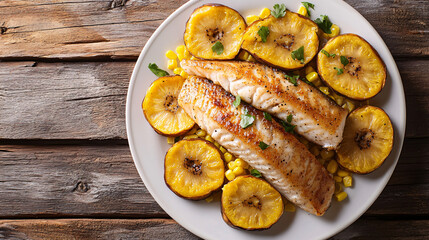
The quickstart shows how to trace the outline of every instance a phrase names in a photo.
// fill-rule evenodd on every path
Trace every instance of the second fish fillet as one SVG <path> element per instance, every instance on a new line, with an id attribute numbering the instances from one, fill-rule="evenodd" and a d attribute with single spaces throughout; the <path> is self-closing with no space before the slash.
<path id="1" fill-rule="evenodd" d="M 235 96 L 239 95 L 241 99 L 258 109 L 265 111 L 275 116 L 284 121 L 287 121 L 287 116 L 293 115 L 292 125 L 296 125 L 295 131 L 310 141 L 329 149 L 336 149 L 343 138 L 343 132 L 348 111 L 342 108 L 324 94 L 317 89 L 299 80 L 295 84 L 287 80 L 284 72 L 275 69 L 258 63 L 234 61 L 212 61 L 182 60 L 180 64 L 183 69 L 190 75 L 194 75 L 210 79 L 216 84 L 220 85 L 226 90 Z"/>
<path id="2" fill-rule="evenodd" d="M 262 112 L 243 102 L 235 108 L 233 104 L 235 97 L 209 80 L 191 75 L 184 83 L 178 98 L 178 103 L 196 123 L 231 153 L 247 162 L 251 166 L 263 174 L 264 178 L 269 182 L 283 195 L 290 201 L 308 212 L 318 216 L 323 215 L 330 205 L 331 200 L 335 187 L 334 180 L 323 166 L 295 136 L 287 132 L 273 119 L 267 120 Z M 268 148 L 261 147 L 261 143 L 267 144 Z"/>

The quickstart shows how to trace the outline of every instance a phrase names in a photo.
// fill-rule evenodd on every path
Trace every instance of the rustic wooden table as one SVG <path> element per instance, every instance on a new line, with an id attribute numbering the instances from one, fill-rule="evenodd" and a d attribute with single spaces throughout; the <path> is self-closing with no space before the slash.
<path id="1" fill-rule="evenodd" d="M 7 239 L 190 239 L 197 238 L 174 221 L 162 210 L 147 191 L 134 166 L 127 143 L 125 125 L 125 102 L 130 75 L 140 51 L 153 32 L 173 11 L 187 0 L 73 0 L 1 0 L 0 8 L 0 239 Z M 429 239 L 429 83 L 427 79 L 429 67 L 429 0 L 406 1 L 400 0 L 345 0 L 364 16 L 378 30 L 394 56 L 400 71 L 405 89 L 407 105 L 407 128 L 405 142 L 398 165 L 388 185 L 375 203 L 359 220 L 332 239 Z"/>

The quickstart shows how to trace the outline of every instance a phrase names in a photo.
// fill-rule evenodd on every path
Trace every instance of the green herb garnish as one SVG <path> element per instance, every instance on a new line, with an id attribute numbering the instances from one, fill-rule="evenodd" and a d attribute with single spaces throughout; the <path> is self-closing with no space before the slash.
<path id="1" fill-rule="evenodd" d="M 233 100 L 233 105 L 234 107 L 238 107 L 240 104 L 241 102 L 241 98 L 238 94 L 235 98 L 234 102 Z"/>
<path id="2" fill-rule="evenodd" d="M 341 68 L 334 67 L 335 70 L 337 70 L 337 75 L 339 75 L 343 74 L 344 70 Z"/>
<path id="3" fill-rule="evenodd" d="M 168 75 L 170 74 L 166 71 L 158 68 L 157 64 L 153 63 L 149 63 L 148 67 L 155 75 L 159 77 L 163 77 Z"/>
<path id="4" fill-rule="evenodd" d="M 302 65 L 304 62 L 304 46 L 301 46 L 301 47 L 294 51 L 292 51 L 291 55 L 294 61 L 295 60 L 299 60 L 301 63 Z"/>
<path id="5" fill-rule="evenodd" d="M 289 114 L 287 117 L 287 122 L 290 123 L 292 122 L 292 118 L 293 118 L 292 114 Z"/>
<path id="6" fill-rule="evenodd" d="M 310 17 L 311 15 L 310 10 L 308 9 L 312 8 L 314 11 L 314 4 L 307 2 L 301 2 L 304 7 L 306 8 L 308 16 Z"/>
<path id="7" fill-rule="evenodd" d="M 320 51 L 328 57 L 330 57 L 335 58 L 336 54 L 335 53 L 331 54 L 326 51 L 323 49 Z"/>
<path id="8" fill-rule="evenodd" d="M 322 19 L 318 18 L 314 21 L 325 33 L 330 34 L 332 33 L 331 30 L 332 23 L 327 15 L 320 15 Z"/>
<path id="9" fill-rule="evenodd" d="M 262 42 L 264 42 L 264 44 L 267 40 L 267 38 L 270 32 L 268 27 L 264 26 L 263 26 L 258 30 L 258 34 L 261 38 Z"/>
<path id="10" fill-rule="evenodd" d="M 212 47 L 212 51 L 216 53 L 218 55 L 222 54 L 224 50 L 224 48 L 223 44 L 219 41 L 217 41 Z"/>
<path id="11" fill-rule="evenodd" d="M 291 83 L 295 86 L 299 86 L 298 85 L 297 79 L 298 80 L 300 76 L 298 75 L 292 75 L 292 76 L 285 74 L 285 78 Z"/>
<path id="12" fill-rule="evenodd" d="M 311 82 L 304 78 L 303 81 L 308 84 L 314 87 L 316 86 Z"/>
<path id="13" fill-rule="evenodd" d="M 344 66 L 344 67 L 349 64 L 349 59 L 348 61 L 347 57 L 343 56 L 340 56 L 340 60 L 341 62 Z"/>
<path id="14" fill-rule="evenodd" d="M 286 132 L 292 133 L 294 130 L 294 129 L 296 126 L 284 121 L 281 121 L 281 123 L 284 128 Z"/>
<path id="15" fill-rule="evenodd" d="M 269 121 L 273 120 L 272 119 L 272 116 L 268 113 L 266 112 L 262 113 L 264 114 L 264 118 Z"/>
<path id="16" fill-rule="evenodd" d="M 262 176 L 262 175 L 258 170 L 254 169 L 253 168 L 250 172 L 252 176 L 259 178 L 263 177 Z"/>
<path id="17" fill-rule="evenodd" d="M 259 147 L 263 150 L 264 150 L 269 147 L 269 145 L 261 141 L 259 143 Z"/>
<path id="18" fill-rule="evenodd" d="M 240 126 L 244 129 L 248 127 L 253 124 L 254 120 L 255 120 L 255 116 L 254 116 L 250 114 L 249 114 L 247 109 L 245 109 L 245 113 L 241 115 Z"/>
<path id="19" fill-rule="evenodd" d="M 275 4 L 273 8 L 273 10 L 271 10 L 271 14 L 275 17 L 277 18 L 284 17 L 286 13 L 286 6 L 284 4 L 278 5 L 280 4 Z"/>

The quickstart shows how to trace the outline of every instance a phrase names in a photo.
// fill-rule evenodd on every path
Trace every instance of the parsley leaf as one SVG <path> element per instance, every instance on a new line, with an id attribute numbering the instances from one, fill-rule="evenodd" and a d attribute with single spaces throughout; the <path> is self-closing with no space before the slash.
<path id="1" fill-rule="evenodd" d="M 305 63 L 304 62 L 304 46 L 301 46 L 301 47 L 294 51 L 292 51 L 291 55 L 294 61 L 295 60 L 300 60 L 301 64 Z"/>
<path id="2" fill-rule="evenodd" d="M 233 100 L 233 105 L 234 107 L 238 107 L 240 104 L 241 102 L 241 98 L 238 94 L 235 98 L 234 102 Z"/>
<path id="3" fill-rule="evenodd" d="M 337 75 L 340 75 L 345 71 L 341 68 L 334 67 L 335 70 L 337 70 Z"/>
<path id="4" fill-rule="evenodd" d="M 296 126 L 284 121 L 280 121 L 286 132 L 292 133 L 294 130 L 294 129 Z"/>
<path id="5" fill-rule="evenodd" d="M 263 115 L 264 113 L 264 118 L 269 121 L 273 120 L 272 119 L 272 116 L 268 113 L 264 112 Z"/>
<path id="6" fill-rule="evenodd" d="M 314 21 L 325 33 L 330 34 L 332 33 L 331 30 L 332 23 L 327 15 L 320 15 L 322 19 L 318 18 Z"/>
<path id="7" fill-rule="evenodd" d="M 314 87 L 316 86 L 311 82 L 304 78 L 303 81 L 308 84 Z"/>
<path id="8" fill-rule="evenodd" d="M 219 41 L 217 41 L 212 47 L 212 51 L 216 53 L 218 54 L 216 55 L 219 55 L 223 53 L 224 49 L 224 48 L 223 44 Z"/>
<path id="9" fill-rule="evenodd" d="M 280 4 L 275 4 L 273 8 L 275 10 L 271 10 L 271 14 L 276 18 L 284 17 L 286 13 L 286 6 L 284 4 L 278 5 Z"/>
<path id="10" fill-rule="evenodd" d="M 298 75 L 294 75 L 290 76 L 286 74 L 285 73 L 285 78 L 291 83 L 295 86 L 298 86 L 297 78 L 298 80 L 300 76 Z"/>
<path id="11" fill-rule="evenodd" d="M 344 67 L 349 64 L 349 59 L 348 61 L 347 57 L 343 56 L 340 56 L 340 60 L 341 62 L 344 66 Z"/>
<path id="12" fill-rule="evenodd" d="M 268 27 L 264 26 L 263 26 L 258 30 L 258 34 L 261 38 L 263 43 L 264 41 L 264 44 L 267 40 L 267 38 L 270 32 Z"/>
<path id="13" fill-rule="evenodd" d="M 157 64 L 153 63 L 149 63 L 148 67 L 155 75 L 159 77 L 163 77 L 169 75 L 169 73 L 164 70 L 158 68 Z"/>
<path id="14" fill-rule="evenodd" d="M 291 123 L 293 117 L 292 114 L 289 114 L 287 117 L 287 122 L 290 123 Z"/>
<path id="15" fill-rule="evenodd" d="M 254 120 L 255 120 L 255 116 L 252 115 L 248 113 L 247 109 L 246 109 L 244 114 L 241 115 L 240 126 L 244 129 L 248 127 L 253 124 Z"/>
<path id="16" fill-rule="evenodd" d="M 301 2 L 304 7 L 306 8 L 308 16 L 310 17 L 311 15 L 309 8 L 312 8 L 314 11 L 314 4 L 307 2 Z"/>
<path id="17" fill-rule="evenodd" d="M 323 49 L 320 51 L 328 57 L 330 57 L 335 58 L 336 54 L 335 53 L 331 54 L 326 51 Z"/>
<path id="18" fill-rule="evenodd" d="M 264 150 L 270 146 L 262 141 L 259 142 L 259 147 L 263 150 Z"/>
<path id="19" fill-rule="evenodd" d="M 263 177 L 262 176 L 262 175 L 258 170 L 254 169 L 253 168 L 250 172 L 252 176 L 259 178 Z"/>

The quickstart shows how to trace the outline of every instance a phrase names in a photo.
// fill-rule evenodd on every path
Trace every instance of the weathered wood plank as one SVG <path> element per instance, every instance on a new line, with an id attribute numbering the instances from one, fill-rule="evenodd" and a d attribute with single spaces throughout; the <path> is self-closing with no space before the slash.
<path id="1" fill-rule="evenodd" d="M 10 0 L 0 2 L 0 14 L 2 18 L 2 28 L 0 38 L 0 58 L 64 58 L 118 58 L 135 59 L 148 39 L 154 31 L 173 11 L 186 2 L 186 0 L 142 1 L 83 0 L 75 1 L 32 1 Z M 395 56 L 427 56 L 429 52 L 429 45 L 427 39 L 427 33 L 429 2 L 422 0 L 411 2 L 403 0 L 374 1 L 370 0 L 347 0 L 347 2 L 365 16 L 380 33 Z"/>
<path id="2" fill-rule="evenodd" d="M 95 62 L 73 63 L 42 63 L 34 64 L 34 62 L 0 62 L 0 115 L 0 139 L 126 139 L 125 122 L 125 102 L 128 85 L 134 62 Z M 429 84 L 425 75 L 415 69 L 426 69 L 429 64 L 429 60 L 405 61 L 399 60 L 397 63 L 401 72 L 407 100 L 407 137 L 429 137 L 429 125 L 422 123 L 429 122 Z"/>
<path id="3" fill-rule="evenodd" d="M 18 239 L 22 240 L 45 239 L 56 239 L 60 240 L 77 239 L 170 239 L 174 240 L 179 239 L 200 239 L 179 225 L 175 221 L 168 219 L 156 219 L 136 220 L 114 219 L 59 219 L 57 220 L 0 220 L 0 238 L 5 239 Z"/>
<path id="4" fill-rule="evenodd" d="M 28 146 L 0 145 L 0 217 L 4 218 L 49 217 L 73 216 L 80 217 L 164 217 L 168 216 L 158 205 L 145 188 L 136 170 L 126 145 L 112 146 Z M 410 215 L 417 214 L 429 214 L 429 178 L 427 174 L 429 167 L 427 152 L 429 142 L 425 139 L 413 139 L 413 141 L 406 141 L 401 159 L 389 184 L 374 205 L 367 213 L 371 215 L 398 214 Z"/>

